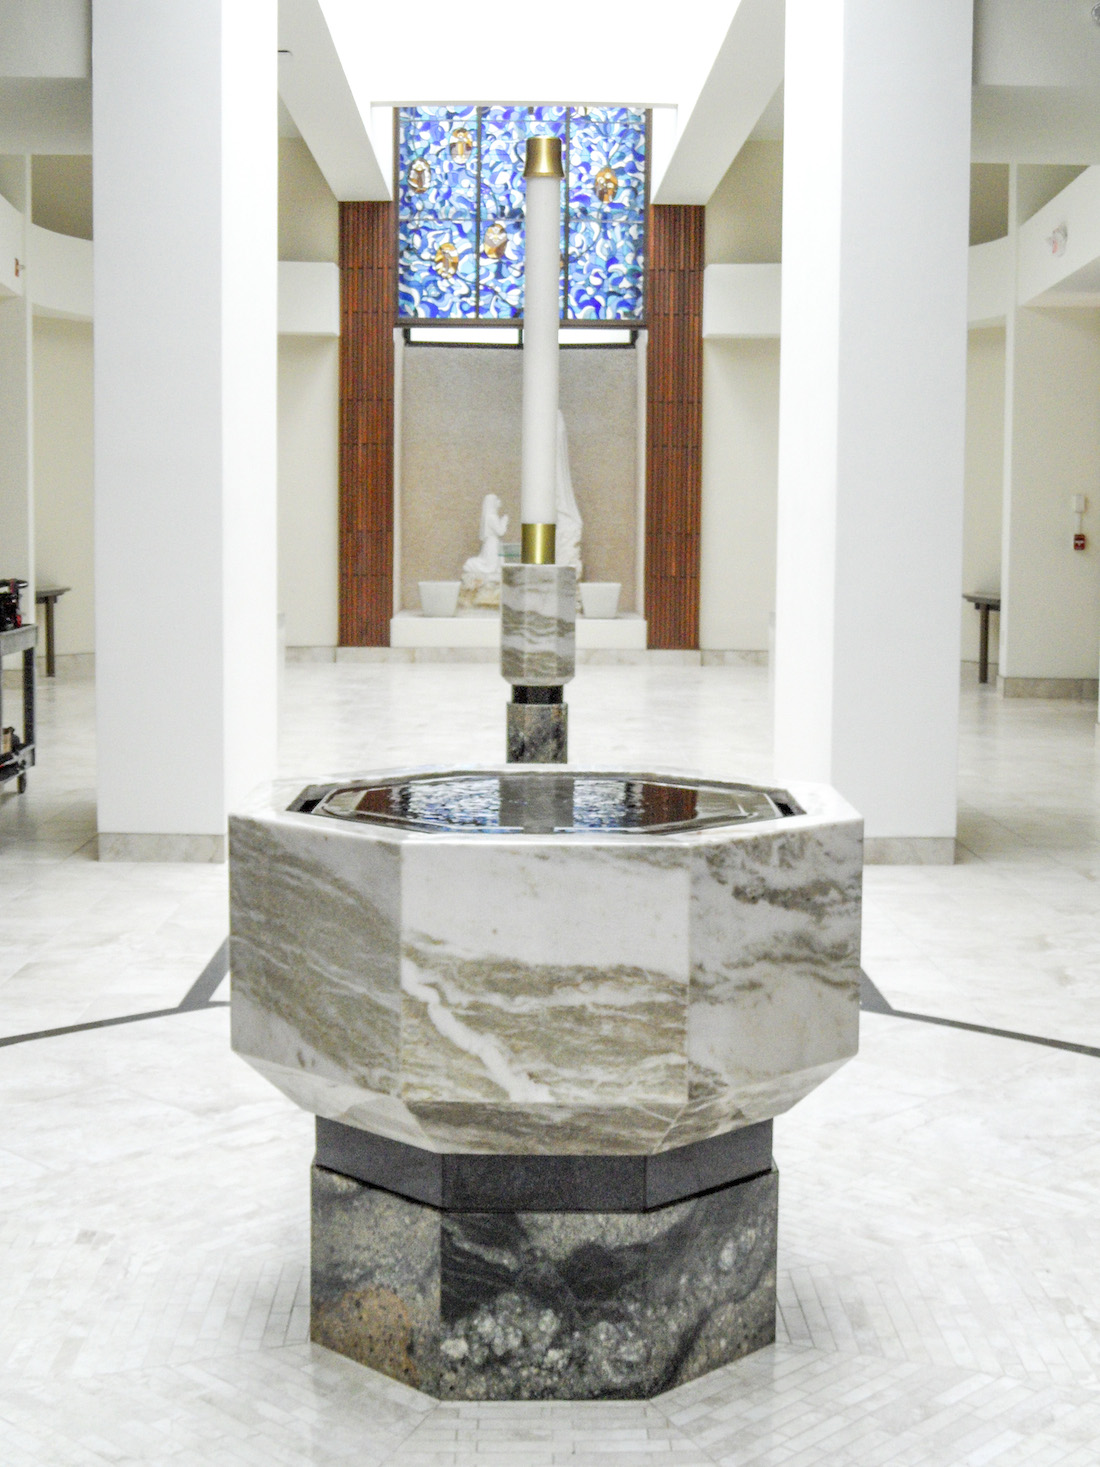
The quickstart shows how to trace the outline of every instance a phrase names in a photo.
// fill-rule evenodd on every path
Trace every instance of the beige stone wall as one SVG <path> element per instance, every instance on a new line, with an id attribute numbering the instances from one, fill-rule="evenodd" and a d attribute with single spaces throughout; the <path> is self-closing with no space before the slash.
<path id="1" fill-rule="evenodd" d="M 34 444 L 36 569 L 39 586 L 70 586 L 70 592 L 58 602 L 56 610 L 56 651 L 61 654 L 90 653 L 94 650 L 93 462 L 93 337 L 92 324 L 37 316 L 34 321 Z"/>
<path id="2" fill-rule="evenodd" d="M 401 557 L 401 606 L 417 609 L 419 579 L 459 579 L 464 559 L 477 553 L 480 506 L 485 492 L 497 492 L 510 519 L 509 539 L 519 539 L 520 424 L 522 356 L 518 350 L 466 347 L 409 346 L 403 350 L 400 483 Z M 635 570 L 637 478 L 637 354 L 634 350 L 581 348 L 561 352 L 561 404 L 567 426 L 573 482 L 584 525 L 582 549 L 586 579 L 621 581 L 623 609 L 636 605 Z"/>

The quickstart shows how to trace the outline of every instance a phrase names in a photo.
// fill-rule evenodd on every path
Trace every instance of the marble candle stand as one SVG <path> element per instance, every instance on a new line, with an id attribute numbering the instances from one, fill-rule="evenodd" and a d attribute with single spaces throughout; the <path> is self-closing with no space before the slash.
<path id="1" fill-rule="evenodd" d="M 507 709 L 506 758 L 509 763 L 564 763 L 567 759 L 567 709 L 563 699 L 563 687 L 575 675 L 576 606 L 576 572 L 569 566 L 519 564 L 503 566 L 501 596 L 501 673 L 513 686 L 512 700 Z"/>
<path id="2" fill-rule="evenodd" d="M 768 1342 L 774 1305 L 775 1178 L 760 1127 L 799 1101 L 857 1050 L 862 823 L 831 789 L 801 784 L 770 794 L 663 774 L 606 777 L 644 781 L 655 830 L 562 832 L 561 784 L 584 774 L 514 766 L 483 776 L 498 781 L 500 826 L 527 814 L 524 827 L 471 833 L 317 816 L 318 802 L 397 800 L 390 786 L 413 790 L 453 776 L 391 771 L 344 787 L 284 783 L 260 792 L 230 822 L 233 1047 L 286 1094 L 320 1118 L 314 1186 L 313 1336 L 320 1342 L 437 1394 L 466 1398 L 646 1395 Z M 771 812 L 740 825 L 712 812 L 734 798 Z M 686 799 L 699 817 L 681 822 Z"/>

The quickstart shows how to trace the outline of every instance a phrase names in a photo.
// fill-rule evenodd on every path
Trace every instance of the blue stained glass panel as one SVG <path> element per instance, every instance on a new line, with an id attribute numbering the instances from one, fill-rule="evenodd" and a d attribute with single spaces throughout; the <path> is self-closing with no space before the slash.
<path id="1" fill-rule="evenodd" d="M 635 149 L 612 129 L 587 129 L 579 135 L 574 134 L 570 151 L 569 192 L 571 212 L 605 212 L 641 214 L 645 206 L 644 137 L 642 149 Z"/>
<path id="2" fill-rule="evenodd" d="M 646 179 L 646 113 L 634 108 L 504 107 L 401 108 L 398 161 L 399 263 L 399 314 L 406 319 L 502 320 L 522 318 L 525 186 L 523 176 L 526 137 L 553 132 L 568 143 L 567 187 L 563 192 L 563 261 L 568 241 L 568 293 L 563 269 L 563 319 L 630 321 L 643 318 Z"/>
<path id="3" fill-rule="evenodd" d="M 541 135 L 556 135 L 565 138 L 567 127 L 567 120 L 570 110 L 567 106 L 544 106 L 531 108 L 526 121 L 524 136 Z"/>
<path id="4" fill-rule="evenodd" d="M 515 319 L 523 315 L 523 290 L 524 282 L 522 260 L 487 261 L 481 259 L 480 316 L 485 319 Z"/>
<path id="5" fill-rule="evenodd" d="M 582 215 L 571 223 L 568 319 L 587 320 L 637 320 L 642 312 L 644 286 L 644 225 L 639 221 L 609 220 Z"/>
<path id="6" fill-rule="evenodd" d="M 483 227 L 481 239 L 480 280 L 480 316 L 495 319 L 522 317 L 524 300 L 524 233 L 523 220 L 505 221 L 498 219 Z M 560 279 L 560 297 L 565 302 L 565 274 L 564 263 Z M 563 261 L 565 256 L 565 231 L 563 222 L 561 249 Z M 494 228 L 494 224 L 504 233 L 507 241 L 502 246 L 501 236 Z"/>
<path id="7" fill-rule="evenodd" d="M 573 127 L 585 121 L 599 125 L 611 125 L 617 127 L 636 127 L 644 134 L 645 129 L 645 112 L 640 109 L 625 107 L 577 107 L 573 110 Z"/>
<path id="8" fill-rule="evenodd" d="M 527 108 L 485 108 L 481 120 L 481 201 L 484 218 L 521 219 L 524 211 L 525 191 L 523 180 L 524 139 L 527 135 Z"/>
<path id="9" fill-rule="evenodd" d="M 426 319 L 475 319 L 477 271 L 476 220 L 440 219 L 423 215 L 400 223 L 398 265 L 399 289 L 399 315 L 405 318 Z"/>
<path id="10" fill-rule="evenodd" d="M 398 188 L 400 217 L 406 218 L 421 214 L 442 218 L 472 217 L 477 212 L 477 108 L 458 109 L 426 109 L 412 117 L 402 112 Z"/>

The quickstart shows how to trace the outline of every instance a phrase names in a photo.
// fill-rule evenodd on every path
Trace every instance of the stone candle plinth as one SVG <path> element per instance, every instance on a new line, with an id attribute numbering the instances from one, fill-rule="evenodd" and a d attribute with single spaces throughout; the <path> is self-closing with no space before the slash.
<path id="1" fill-rule="evenodd" d="M 773 1339 L 776 1184 L 769 1124 L 857 1051 L 862 823 L 831 789 L 801 784 L 779 791 L 657 773 L 582 772 L 529 765 L 488 771 L 410 771 L 268 788 L 230 821 L 233 1047 L 287 1095 L 319 1118 L 314 1188 L 313 1339 L 438 1395 L 460 1398 L 647 1396 Z"/>

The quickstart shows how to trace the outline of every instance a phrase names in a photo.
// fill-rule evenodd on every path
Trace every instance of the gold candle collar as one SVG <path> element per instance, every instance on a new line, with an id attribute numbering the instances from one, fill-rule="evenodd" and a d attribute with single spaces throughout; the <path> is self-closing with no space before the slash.
<path id="1" fill-rule="evenodd" d="M 523 564 L 550 565 L 555 564 L 556 548 L 556 524 L 530 524 L 524 523 L 521 527 L 521 560 Z"/>
<path id="2" fill-rule="evenodd" d="M 564 176 L 561 139 L 556 136 L 537 135 L 527 138 L 524 178 L 547 177 L 561 180 Z"/>

